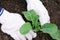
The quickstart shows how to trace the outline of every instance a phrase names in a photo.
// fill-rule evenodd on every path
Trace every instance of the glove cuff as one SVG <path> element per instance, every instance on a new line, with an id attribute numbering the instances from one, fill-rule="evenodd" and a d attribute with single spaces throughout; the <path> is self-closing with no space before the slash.
<path id="1" fill-rule="evenodd" d="M 1 17 L 5 16 L 9 14 L 9 12 L 0 6 L 0 15 Z"/>
<path id="2" fill-rule="evenodd" d="M 0 16 L 3 14 L 4 8 L 3 9 L 0 5 Z"/>

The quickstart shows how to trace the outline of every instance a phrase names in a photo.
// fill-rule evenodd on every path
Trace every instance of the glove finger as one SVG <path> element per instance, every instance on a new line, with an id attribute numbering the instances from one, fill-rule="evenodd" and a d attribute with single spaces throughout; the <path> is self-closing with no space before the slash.
<path id="1" fill-rule="evenodd" d="M 32 40 L 32 35 L 29 33 L 24 36 L 29 40 Z"/>
<path id="2" fill-rule="evenodd" d="M 17 35 L 14 33 L 12 33 L 10 34 L 13 39 L 14 37 L 14 40 L 22 40 L 20 39 L 19 39 Z"/>
<path id="3" fill-rule="evenodd" d="M 30 36 L 31 34 L 33 39 L 34 38 L 38 35 L 31 30 L 30 32 Z"/>
<path id="4" fill-rule="evenodd" d="M 23 35 L 18 31 L 17 33 L 16 31 L 17 36 L 22 40 L 26 40 L 25 36 Z"/>

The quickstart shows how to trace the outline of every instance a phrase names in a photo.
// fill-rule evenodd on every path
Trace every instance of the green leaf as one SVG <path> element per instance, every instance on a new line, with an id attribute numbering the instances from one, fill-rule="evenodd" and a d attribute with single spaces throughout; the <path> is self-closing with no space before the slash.
<path id="1" fill-rule="evenodd" d="M 32 24 L 33 25 L 36 27 L 39 27 L 40 23 L 38 22 L 39 16 L 37 15 L 34 19 L 33 17 Z"/>
<path id="2" fill-rule="evenodd" d="M 30 21 L 31 21 L 32 17 L 30 16 L 32 16 L 30 12 L 28 11 L 24 11 L 26 12 L 22 12 L 27 20 Z"/>
<path id="3" fill-rule="evenodd" d="M 56 33 L 50 34 L 50 35 L 53 39 L 60 40 L 60 31 L 59 29 Z"/>
<path id="4" fill-rule="evenodd" d="M 49 23 L 45 23 L 47 24 L 44 24 L 40 30 L 45 33 L 47 33 L 52 34 L 57 32 L 58 30 L 57 26 L 55 24 Z"/>
<path id="5" fill-rule="evenodd" d="M 30 23 L 29 22 L 25 22 L 27 23 L 23 24 L 21 28 L 19 29 L 20 33 L 25 35 L 26 34 L 31 30 L 32 30 L 32 27 Z"/>
<path id="6" fill-rule="evenodd" d="M 39 17 L 34 10 L 32 10 L 28 11 L 22 12 L 27 20 L 32 22 L 33 27 L 37 28 L 38 26 L 39 28 L 40 23 L 38 21 Z"/>
<path id="7" fill-rule="evenodd" d="M 29 10 L 31 11 L 26 11 L 22 12 L 27 20 L 31 21 L 37 16 L 35 11 L 33 10 Z"/>

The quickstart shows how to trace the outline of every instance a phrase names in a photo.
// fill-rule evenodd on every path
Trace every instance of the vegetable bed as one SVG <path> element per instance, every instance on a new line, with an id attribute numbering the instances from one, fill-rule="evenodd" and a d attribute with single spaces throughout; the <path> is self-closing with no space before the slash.
<path id="1" fill-rule="evenodd" d="M 57 24 L 58 28 L 60 28 L 60 0 L 41 0 L 43 2 L 44 5 L 47 9 L 49 13 L 51 19 L 51 22 Z M 20 13 L 21 15 L 24 16 L 22 15 L 22 11 L 26 11 L 27 8 L 26 7 L 27 5 L 26 2 L 24 0 L 11 0 L 9 1 L 9 0 L 5 0 L 4 1 L 2 0 L 2 1 L 0 1 L 0 6 L 1 6 L 10 12 L 14 12 L 14 13 Z M 54 40 L 50 36 L 49 34 L 43 33 L 42 32 L 37 32 L 38 35 L 37 35 L 37 37 L 32 40 Z M 1 29 L 0 29 L 0 40 L 14 40 L 10 36 L 2 32 Z M 25 18 L 24 19 L 26 20 Z M 0 27 L 0 28 L 2 28 Z"/>

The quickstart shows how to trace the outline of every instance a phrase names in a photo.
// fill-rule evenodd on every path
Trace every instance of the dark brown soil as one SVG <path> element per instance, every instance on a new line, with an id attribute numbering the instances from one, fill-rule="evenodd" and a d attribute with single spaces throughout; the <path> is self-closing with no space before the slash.
<path id="1" fill-rule="evenodd" d="M 60 0 L 41 0 L 47 9 L 51 18 L 51 22 L 57 24 L 58 28 L 60 28 Z M 21 12 L 26 10 L 26 3 L 25 0 L 15 0 L 13 1 L 13 0 L 10 0 L 10 1 L 9 0 L 4 0 L 4 1 L 3 0 L 0 0 L 0 6 L 1 6 L 10 12 L 18 13 L 21 14 Z M 38 32 L 38 36 L 35 39 L 32 40 L 54 40 L 48 34 L 45 34 L 41 32 Z M 0 27 L 0 40 L 14 40 L 8 35 L 2 32 L 1 30 L 1 27 Z M 0 26 L 1 26 L 1 25 Z"/>

